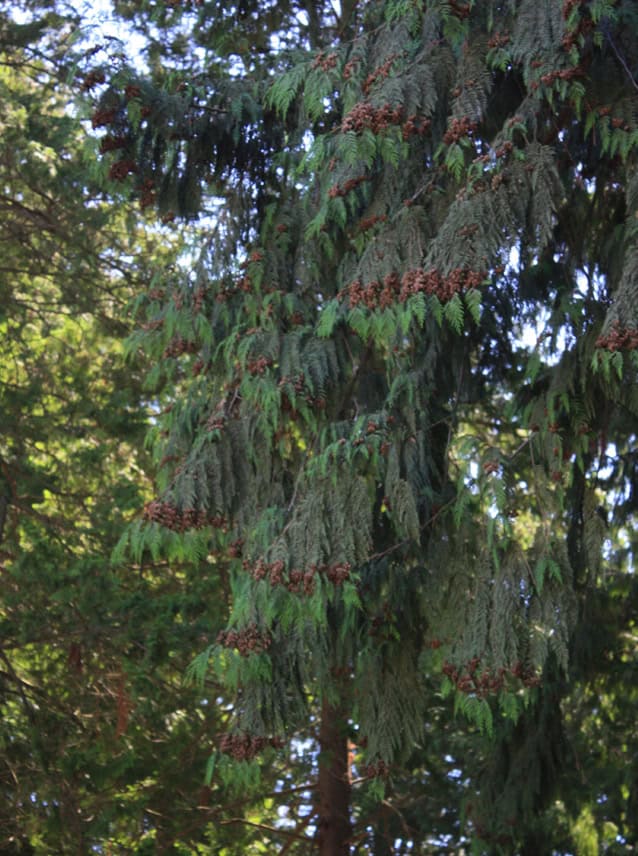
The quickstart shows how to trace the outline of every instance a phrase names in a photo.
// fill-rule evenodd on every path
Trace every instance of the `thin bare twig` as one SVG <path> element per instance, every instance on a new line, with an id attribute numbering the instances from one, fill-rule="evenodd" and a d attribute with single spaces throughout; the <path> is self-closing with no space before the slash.
<path id="1" fill-rule="evenodd" d="M 616 57 L 624 69 L 634 88 L 638 91 L 638 83 L 632 74 L 625 59 L 618 49 L 612 38 L 609 29 L 609 27 L 606 23 L 602 28 L 606 38 L 610 45 Z"/>
<path id="2" fill-rule="evenodd" d="M 250 826 L 261 830 L 279 835 L 283 835 L 289 838 L 293 838 L 308 843 L 312 841 L 308 836 L 298 834 L 289 830 L 274 827 L 264 824 L 253 822 L 240 817 L 236 817 L 225 820 L 218 821 L 220 825 L 229 825 L 234 823 L 238 823 Z"/>

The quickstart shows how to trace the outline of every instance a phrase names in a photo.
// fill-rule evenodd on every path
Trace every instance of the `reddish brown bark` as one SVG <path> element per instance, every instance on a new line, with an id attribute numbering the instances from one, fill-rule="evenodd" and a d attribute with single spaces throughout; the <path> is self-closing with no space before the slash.
<path id="1" fill-rule="evenodd" d="M 332 705 L 324 698 L 321 711 L 318 795 L 318 822 L 317 833 L 318 851 L 321 856 L 349 856 L 349 842 L 352 832 L 350 817 L 350 784 L 348 772 L 348 731 L 347 718 L 344 708 L 339 705 Z"/>

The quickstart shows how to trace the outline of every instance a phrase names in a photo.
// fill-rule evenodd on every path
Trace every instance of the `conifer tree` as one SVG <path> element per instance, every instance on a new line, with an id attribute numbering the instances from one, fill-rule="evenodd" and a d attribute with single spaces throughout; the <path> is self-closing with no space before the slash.
<path id="1" fill-rule="evenodd" d="M 150 280 L 153 269 L 174 260 L 179 235 L 158 239 L 155 224 L 149 230 L 122 197 L 109 204 L 95 140 L 88 139 L 68 72 L 83 46 L 68 50 L 73 21 L 38 10 L 17 22 L 3 3 L 0 17 L 0 523 L 0 853 L 27 856 L 97 852 L 171 852 L 175 842 L 200 842 L 213 814 L 206 807 L 208 792 L 202 785 L 208 747 L 226 714 L 200 705 L 199 691 L 183 686 L 182 673 L 211 629 L 222 624 L 218 581 L 199 564 L 189 582 L 178 559 L 112 565 L 109 558 L 123 527 L 149 495 L 148 462 L 143 443 L 153 394 L 142 389 L 145 367 L 138 361 L 125 363 L 121 339 L 131 328 L 126 305 Z M 208 852 L 216 852 L 231 838 L 242 849 L 242 835 L 222 826 Z"/>
<path id="2" fill-rule="evenodd" d="M 567 758 L 561 698 L 589 655 L 584 645 L 595 607 L 607 615 L 604 575 L 622 571 L 619 532 L 633 551 L 637 345 L 636 185 L 638 16 L 633 3 L 598 0 L 491 2 L 379 0 L 344 4 L 337 15 L 327 3 L 240 4 L 231 10 L 216 2 L 118 5 L 144 28 L 144 14 L 167 33 L 188 32 L 171 52 L 153 43 L 149 76 L 122 65 L 97 91 L 93 127 L 102 129 L 109 174 L 167 221 L 207 214 L 198 255 L 186 273 L 174 272 L 139 299 L 145 325 L 130 342 L 155 360 L 153 375 L 171 386 L 170 400 L 154 431 L 158 494 L 120 544 L 121 553 L 157 553 L 178 537 L 186 556 L 211 555 L 229 601 L 228 626 L 194 663 L 191 677 L 215 676 L 234 697 L 233 725 L 210 760 L 209 775 L 248 782 L 259 754 L 309 737 L 319 750 L 312 818 L 319 853 L 391 852 L 396 840 L 430 853 L 437 832 L 391 818 L 385 840 L 379 815 L 362 808 L 381 782 L 392 791 L 404 770 L 415 772 L 430 741 L 443 739 L 441 705 L 450 704 L 493 741 L 473 782 L 479 795 L 466 803 L 464 835 L 475 838 L 479 852 L 544 852 L 543 825 Z"/>

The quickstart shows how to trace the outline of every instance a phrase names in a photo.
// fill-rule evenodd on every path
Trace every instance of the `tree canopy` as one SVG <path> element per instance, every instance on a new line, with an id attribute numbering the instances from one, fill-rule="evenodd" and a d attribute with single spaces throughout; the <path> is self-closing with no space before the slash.
<path id="1" fill-rule="evenodd" d="M 119 707 L 115 739 L 131 732 L 120 768 L 109 781 L 136 804 L 131 812 L 105 805 L 102 776 L 113 762 L 98 723 L 100 754 L 75 766 L 93 782 L 98 820 L 90 841 L 126 852 L 371 854 L 457 852 L 530 854 L 628 852 L 635 846 L 635 550 L 638 291 L 636 147 L 638 143 L 638 11 L 628 0 L 473 2 L 469 0 L 378 0 L 366 3 L 149 2 L 115 2 L 114 11 L 148 46 L 133 63 L 124 51 L 76 56 L 78 99 L 90 108 L 90 141 L 99 141 L 98 163 L 62 158 L 76 190 L 48 230 L 31 232 L 34 187 L 43 187 L 38 156 L 11 189 L 10 251 L 25 260 L 3 287 L 15 302 L 5 322 L 20 380 L 11 382 L 36 405 L 26 434 L 37 453 L 7 438 L 4 506 L 21 508 L 8 455 L 39 479 L 39 513 L 74 519 L 66 503 L 69 461 L 86 510 L 73 522 L 59 626 L 108 604 L 103 625 L 114 658 L 104 685 Z M 26 586 L 38 542 L 46 540 L 31 617 L 43 610 L 62 559 L 51 559 L 50 528 L 42 527 L 9 556 L 8 572 Z M 60 335 L 70 355 L 48 344 L 60 324 L 21 306 L 23 276 L 38 283 L 28 299 L 60 302 L 76 316 Z M 68 116 L 54 124 L 16 124 L 16 138 L 32 146 L 78 125 Z M 118 296 L 125 293 L 138 324 L 125 343 L 132 370 L 123 370 L 114 338 L 131 328 Z M 34 645 L 28 618 L 8 598 L 3 611 Z M 152 465 L 128 429 L 146 423 Z M 179 801 L 167 803 L 170 767 L 180 773 Z M 44 443 L 39 409 L 60 428 Z M 162 691 L 188 663 L 186 687 Z M 81 691 L 57 672 L 50 677 L 73 696 Z M 155 741 L 166 747 L 166 769 L 157 771 Z M 158 804 L 147 793 L 140 771 L 154 779 Z M 49 233 L 61 264 L 50 273 Z M 101 201 L 95 205 L 86 189 L 100 180 Z M 83 347 L 95 373 L 80 370 Z M 77 583 L 78 561 L 92 579 Z M 28 649 L 24 669 L 41 656 Z"/>
<path id="2" fill-rule="evenodd" d="M 143 445 L 152 403 L 141 385 L 147 367 L 141 361 L 124 362 L 122 339 L 132 329 L 128 302 L 147 286 L 155 267 L 169 264 L 176 254 L 176 240 L 159 240 L 136 216 L 123 197 L 108 196 L 94 174 L 99 157 L 96 142 L 87 138 L 73 89 L 65 83 L 70 60 L 64 45 L 70 31 L 67 20 L 46 16 L 17 26 L 7 17 L 1 18 L 0 81 L 2 148 L 0 163 L 2 260 L 0 266 L 0 570 L 3 588 L 0 600 L 0 852 L 10 854 L 87 853 L 110 845 L 141 853 L 151 837 L 161 849 L 175 839 L 175 817 L 167 817 L 165 804 L 178 811 L 180 825 L 196 832 L 206 821 L 199 809 L 205 763 L 198 740 L 204 722 L 215 732 L 218 713 L 197 710 L 199 695 L 183 686 L 182 676 L 214 614 L 215 584 L 202 579 L 186 589 L 179 565 L 148 562 L 123 569 L 112 567 L 109 557 L 123 530 L 150 494 L 150 459 Z M 147 810 L 155 816 L 152 836 L 143 818 Z M 189 710 L 189 728 L 183 726 L 185 710 Z"/>

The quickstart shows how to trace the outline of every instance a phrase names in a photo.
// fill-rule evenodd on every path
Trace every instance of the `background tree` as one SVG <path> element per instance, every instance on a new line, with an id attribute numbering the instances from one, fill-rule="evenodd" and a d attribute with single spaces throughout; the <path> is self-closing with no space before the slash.
<path id="1" fill-rule="evenodd" d="M 142 389 L 146 365 L 138 360 L 125 364 L 121 339 L 130 329 L 129 302 L 147 286 L 154 273 L 174 263 L 181 241 L 180 232 L 162 233 L 139 217 L 114 182 L 107 196 L 95 139 L 88 139 L 78 92 L 66 82 L 86 47 L 70 48 L 70 36 L 77 21 L 43 11 L 17 25 L 6 8 L 0 18 L 0 107 L 2 138 L 0 161 L 0 413 L 0 852 L 32 854 L 107 852 L 181 852 L 204 837 L 213 815 L 203 783 L 206 755 L 227 714 L 213 706 L 203 706 L 200 692 L 183 686 L 183 672 L 195 653 L 221 627 L 220 584 L 202 556 L 190 578 L 178 556 L 113 566 L 109 557 L 123 530 L 150 494 L 149 457 L 142 445 L 159 390 Z M 218 843 L 232 837 L 241 849 L 241 832 L 231 824 L 213 837 Z"/>

